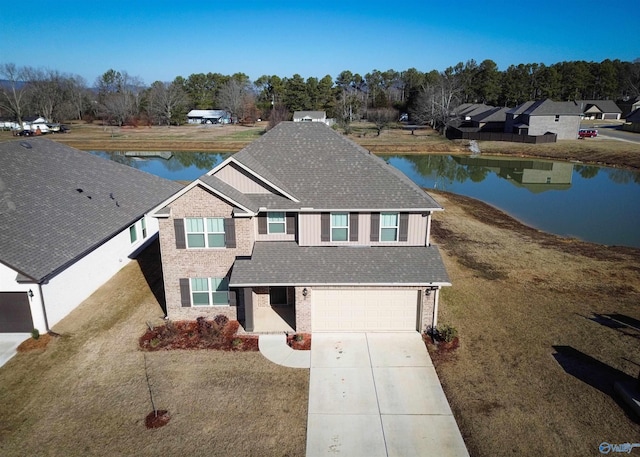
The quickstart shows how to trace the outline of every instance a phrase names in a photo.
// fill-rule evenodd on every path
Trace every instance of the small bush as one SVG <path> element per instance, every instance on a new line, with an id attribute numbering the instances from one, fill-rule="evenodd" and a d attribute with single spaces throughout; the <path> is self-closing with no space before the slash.
<path id="1" fill-rule="evenodd" d="M 223 315 L 217 315 L 216 317 L 215 315 L 214 321 L 218 326 L 221 329 L 225 327 L 228 324 L 229 320 L 227 316 Z"/>
<path id="2" fill-rule="evenodd" d="M 447 324 L 437 326 L 437 330 L 439 337 L 439 339 L 445 342 L 450 342 L 454 340 L 457 336 L 458 332 L 456 328 Z"/>
<path id="3" fill-rule="evenodd" d="M 235 348 L 239 347 L 243 343 L 242 339 L 238 338 L 234 338 L 232 342 L 232 346 Z"/>
<path id="4" fill-rule="evenodd" d="M 34 340 L 38 340 L 40 338 L 40 334 L 38 329 L 34 328 L 31 332 L 31 335 Z"/>
<path id="5" fill-rule="evenodd" d="M 294 338 L 296 342 L 300 342 L 304 340 L 304 335 L 302 334 L 296 334 L 294 337 Z"/>

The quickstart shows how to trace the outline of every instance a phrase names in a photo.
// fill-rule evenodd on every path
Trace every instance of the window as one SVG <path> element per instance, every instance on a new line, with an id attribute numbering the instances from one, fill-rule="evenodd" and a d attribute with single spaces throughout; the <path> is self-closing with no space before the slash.
<path id="1" fill-rule="evenodd" d="M 331 241 L 348 241 L 349 237 L 349 220 L 348 213 L 331 213 Z"/>
<path id="2" fill-rule="evenodd" d="M 227 278 L 191 278 L 190 282 L 191 288 L 191 297 L 193 306 L 229 305 L 228 282 Z"/>
<path id="3" fill-rule="evenodd" d="M 145 220 L 145 218 L 142 218 L 141 220 L 142 236 L 144 240 L 147 236 L 146 218 Z"/>
<path id="4" fill-rule="evenodd" d="M 267 233 L 272 234 L 286 233 L 285 212 L 269 212 L 267 215 L 267 226 L 268 230 Z"/>
<path id="5" fill-rule="evenodd" d="M 381 213 L 380 218 L 380 241 L 383 242 L 398 241 L 399 223 L 399 213 Z"/>
<path id="6" fill-rule="evenodd" d="M 137 241 L 137 232 L 136 225 L 134 224 L 129 227 L 129 232 L 131 245 Z"/>
<path id="7" fill-rule="evenodd" d="M 224 218 L 186 218 L 186 229 L 187 247 L 192 248 L 206 248 L 225 247 Z"/>

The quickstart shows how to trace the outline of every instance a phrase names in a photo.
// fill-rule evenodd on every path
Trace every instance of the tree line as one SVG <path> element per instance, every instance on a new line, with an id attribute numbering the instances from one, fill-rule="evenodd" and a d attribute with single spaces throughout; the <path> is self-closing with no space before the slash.
<path id="1" fill-rule="evenodd" d="M 463 103 L 482 103 L 498 106 L 516 106 L 526 101 L 547 98 L 560 101 L 586 99 L 622 99 L 640 94 L 640 59 L 630 62 L 608 59 L 601 62 L 572 61 L 546 65 L 537 63 L 512 65 L 502 72 L 492 60 L 461 62 L 442 71 L 422 72 L 412 67 L 404 71 L 388 70 L 384 71 L 374 70 L 364 75 L 345 70 L 334 78 L 329 74 L 321 78 L 311 77 L 305 79 L 298 74 L 288 77 L 263 75 L 253 81 L 245 74 L 196 73 L 186 77 L 178 76 L 171 82 L 156 81 L 149 85 L 124 71 L 110 69 L 96 79 L 91 87 L 80 76 L 29 67 L 19 67 L 11 63 L 0 64 L 0 117 L 20 122 L 27 116 L 39 115 L 53 122 L 77 119 L 93 120 L 98 119 L 110 124 L 141 123 L 163 125 L 186 123 L 186 113 L 192 109 L 225 109 L 239 122 L 251 122 L 259 118 L 268 119 L 272 122 L 289 118 L 295 110 L 321 110 L 347 128 L 353 120 L 367 119 L 380 126 L 398 117 L 398 112 L 409 113 L 412 123 L 429 123 L 435 127 L 444 127 L 453 108 Z"/>

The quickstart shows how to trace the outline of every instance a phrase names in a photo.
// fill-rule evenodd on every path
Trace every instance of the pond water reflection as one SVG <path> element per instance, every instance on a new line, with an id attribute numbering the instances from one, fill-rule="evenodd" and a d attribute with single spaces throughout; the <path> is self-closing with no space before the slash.
<path id="1" fill-rule="evenodd" d="M 625 170 L 561 162 L 483 156 L 411 155 L 381 156 L 389 163 L 402 171 L 417 184 L 428 189 L 440 189 L 476 198 L 497 207 L 529 225 L 551 233 L 575 237 L 602 244 L 640 247 L 640 173 Z M 116 161 L 165 178 L 175 180 L 192 181 L 223 161 L 230 153 L 176 152 L 117 152 L 89 151 L 93 154 Z"/>

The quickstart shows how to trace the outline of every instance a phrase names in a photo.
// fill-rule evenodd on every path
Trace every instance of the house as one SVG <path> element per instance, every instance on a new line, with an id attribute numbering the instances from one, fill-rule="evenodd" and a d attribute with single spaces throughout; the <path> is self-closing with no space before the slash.
<path id="1" fill-rule="evenodd" d="M 34 328 L 46 332 L 119 270 L 142 248 L 157 235 L 157 220 L 146 215 L 160 202 L 181 188 L 178 184 L 159 178 L 125 165 L 115 163 L 43 138 L 0 143 L 0 255 L 0 333 L 31 332 Z"/>
<path id="2" fill-rule="evenodd" d="M 625 123 L 622 127 L 623 130 L 635 132 L 640 133 L 640 107 L 626 116 Z"/>
<path id="3" fill-rule="evenodd" d="M 506 112 L 506 116 L 504 132 L 522 135 L 538 136 L 550 132 L 556 134 L 558 139 L 576 139 L 582 114 L 581 106 L 575 102 L 556 102 L 549 99 L 535 101 L 528 101 Z"/>
<path id="4" fill-rule="evenodd" d="M 187 117 L 189 124 L 226 124 L 230 123 L 230 117 L 228 112 L 224 110 L 197 110 L 195 109 L 188 112 Z"/>
<path id="5" fill-rule="evenodd" d="M 282 122 L 258 139 L 165 201 L 155 213 L 160 225 L 160 241 L 168 318 L 193 320 L 200 316 L 211 317 L 221 314 L 240 321 L 248 332 L 299 331 L 416 331 L 437 324 L 437 311 L 440 289 L 450 282 L 437 247 L 430 242 L 431 213 L 443 210 L 430 196 L 395 168 L 320 122 Z"/>
<path id="6" fill-rule="evenodd" d="M 621 117 L 622 111 L 618 105 L 612 100 L 576 100 L 576 103 L 582 107 L 583 115 L 583 119 L 598 120 L 619 120 Z"/>
<path id="7" fill-rule="evenodd" d="M 623 99 L 617 101 L 616 103 L 621 110 L 621 118 L 625 119 L 629 114 L 636 110 L 640 108 L 640 96 L 633 97 L 626 97 Z"/>
<path id="8" fill-rule="evenodd" d="M 503 107 L 491 107 L 490 109 L 482 111 L 476 114 L 471 114 L 470 121 L 471 126 L 476 128 L 480 131 L 489 132 L 503 132 L 506 120 L 506 114 L 509 108 Z"/>
<path id="9" fill-rule="evenodd" d="M 295 122 L 320 122 L 325 123 L 327 122 L 326 113 L 325 111 L 294 111 L 293 120 Z"/>

